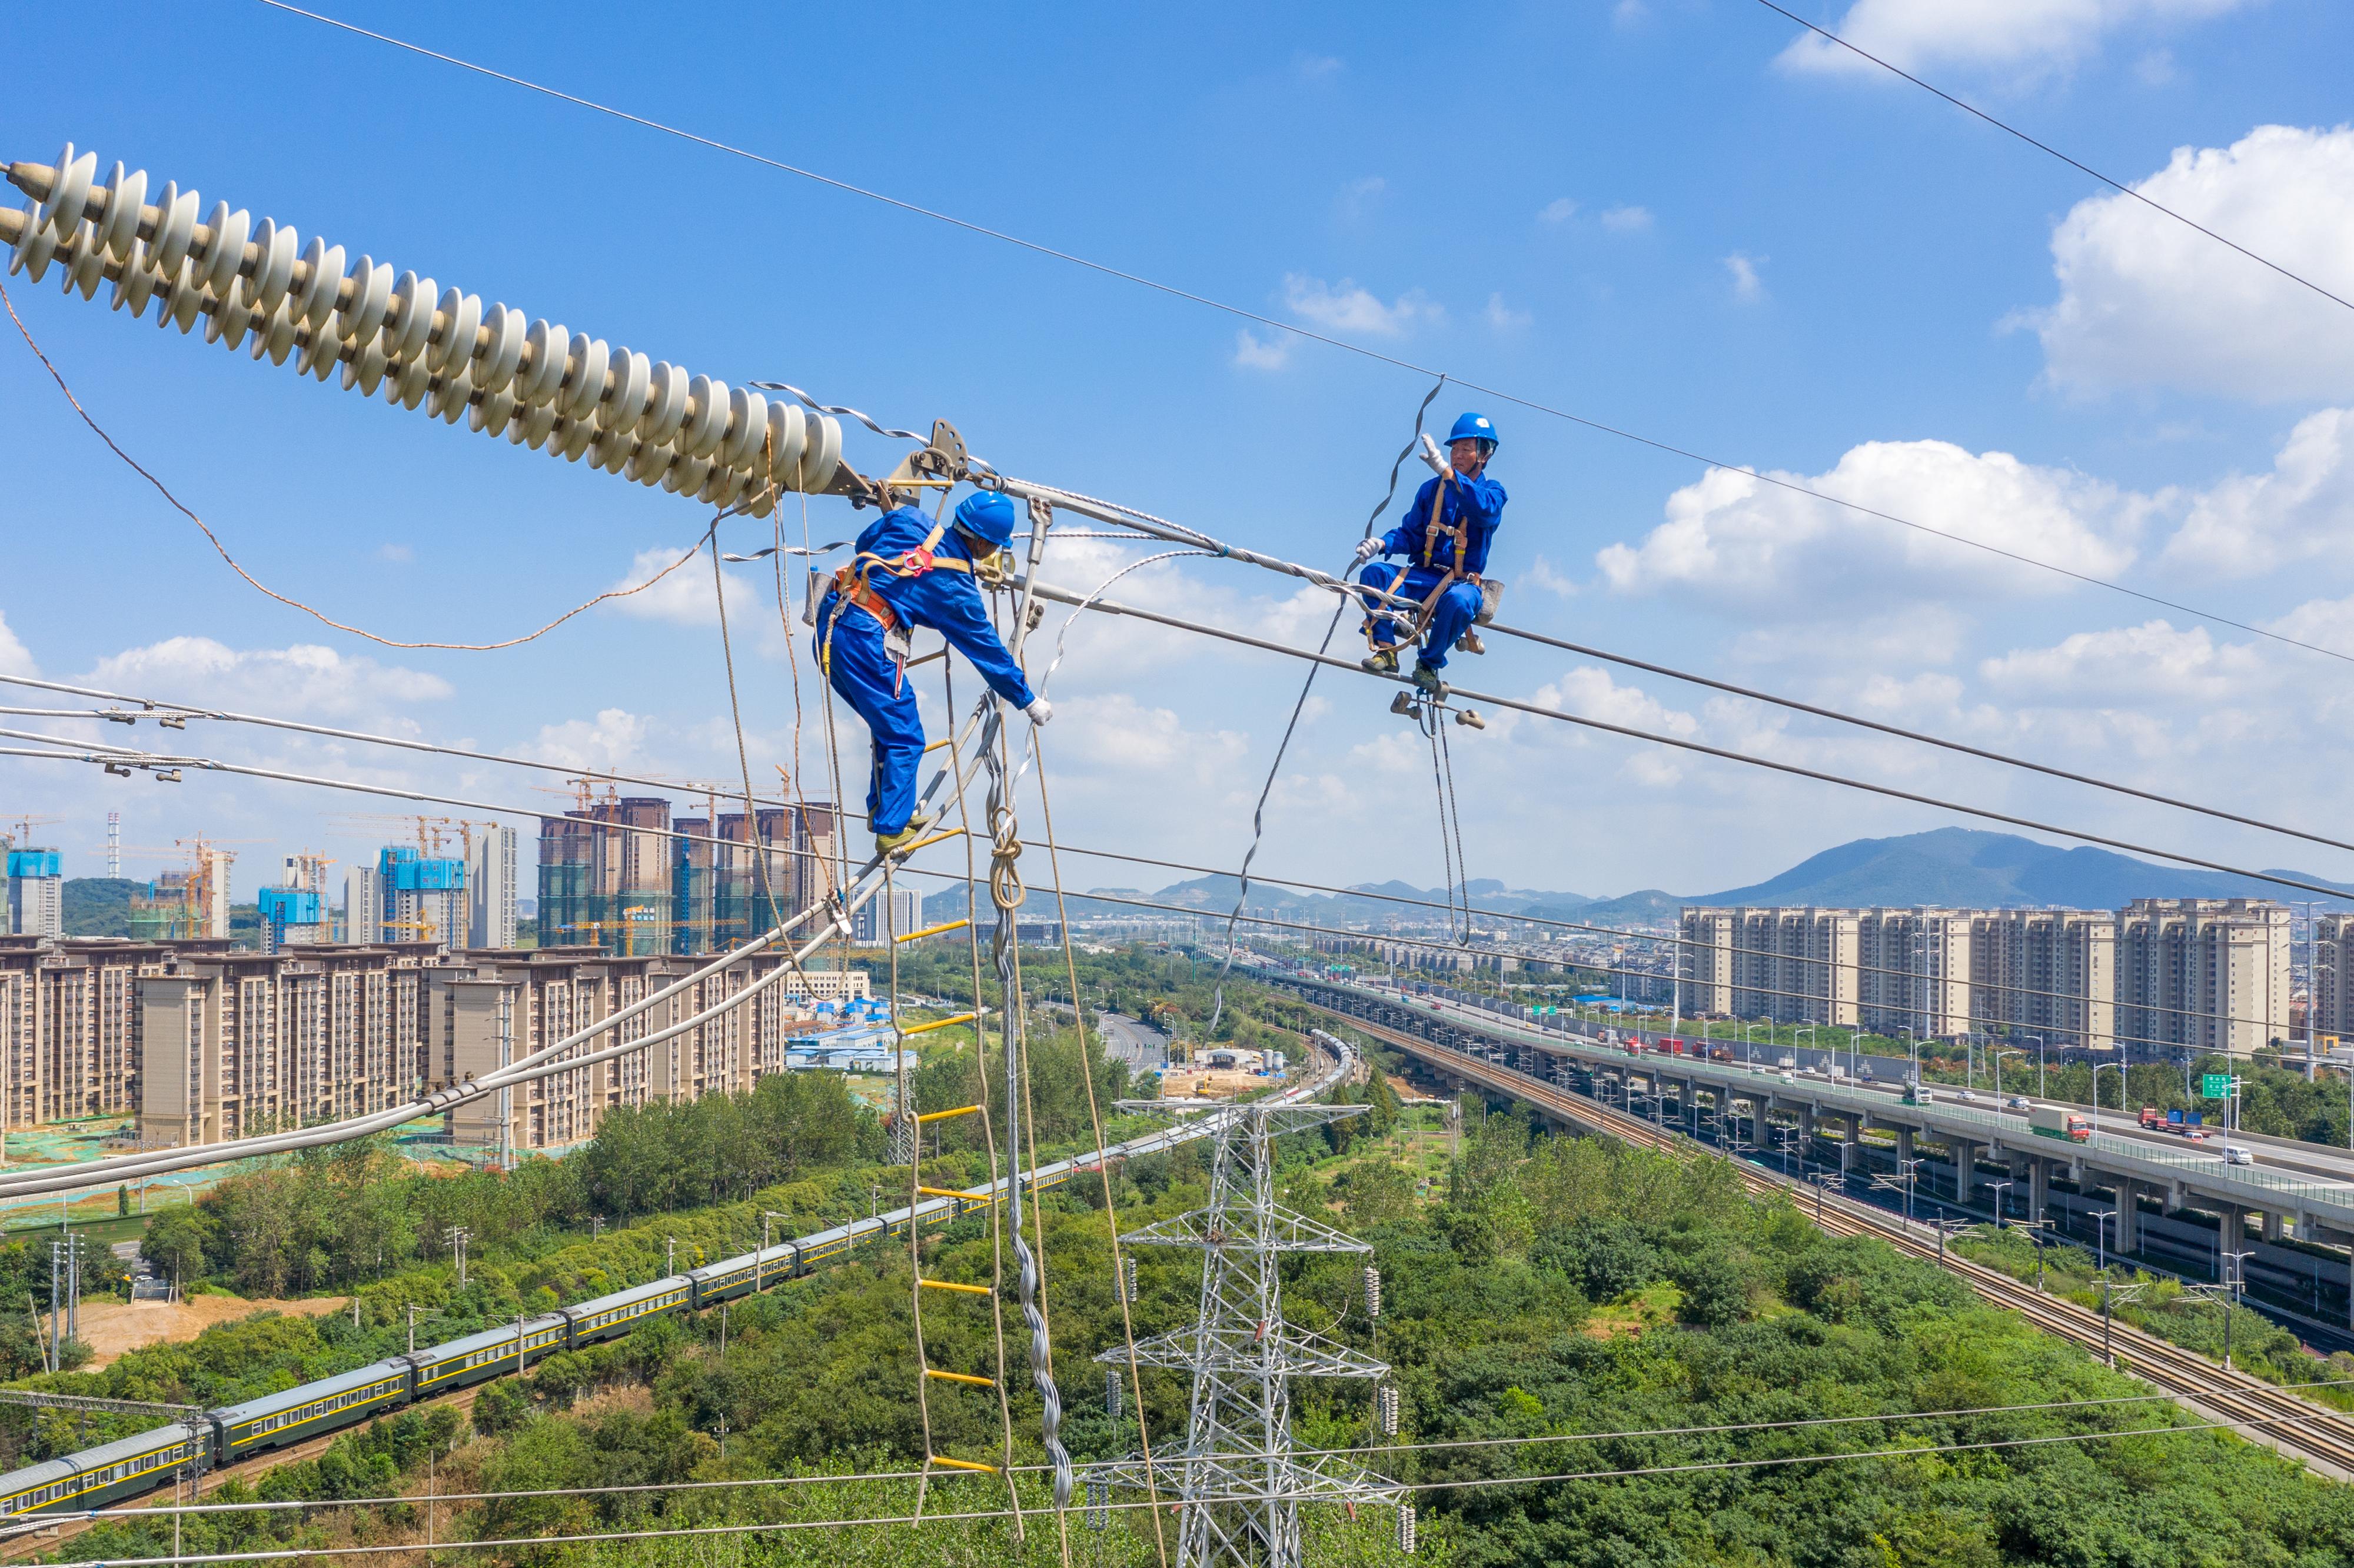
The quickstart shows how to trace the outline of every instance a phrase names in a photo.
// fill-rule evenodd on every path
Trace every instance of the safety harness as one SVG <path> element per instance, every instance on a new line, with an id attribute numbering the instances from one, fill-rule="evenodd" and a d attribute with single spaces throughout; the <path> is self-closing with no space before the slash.
<path id="1" fill-rule="evenodd" d="M 821 649 L 821 668 L 830 680 L 832 649 L 835 627 L 850 605 L 864 610 L 884 627 L 887 647 L 895 642 L 895 694 L 904 674 L 911 630 L 871 584 L 871 577 L 879 570 L 899 579 L 914 578 L 935 569 L 962 573 L 991 585 L 1002 579 L 996 552 L 977 562 L 935 553 L 949 524 L 937 520 L 921 544 L 895 556 L 863 550 L 833 575 L 832 611 L 826 617 Z"/>
<path id="2" fill-rule="evenodd" d="M 1371 652 L 1390 652 L 1418 642 L 1435 615 L 1437 605 L 1450 587 L 1464 577 L 1460 567 L 1468 543 L 1468 528 L 1461 524 L 1448 525 L 1444 520 L 1444 499 L 1448 487 L 1458 483 L 1452 469 L 1435 488 L 1417 564 L 1427 569 L 1437 569 L 1436 554 L 1437 542 L 1443 535 L 1453 543 L 1449 566 L 1414 612 L 1411 625 L 1397 641 L 1384 644 L 1373 633 L 1379 619 L 1401 620 L 1394 609 L 1370 609 L 1363 625 Z"/>

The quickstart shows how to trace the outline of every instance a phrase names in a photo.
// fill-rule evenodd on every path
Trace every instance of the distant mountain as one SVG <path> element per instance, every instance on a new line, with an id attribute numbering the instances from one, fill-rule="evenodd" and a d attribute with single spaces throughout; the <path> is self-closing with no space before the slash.
<path id="1" fill-rule="evenodd" d="M 1685 900 L 1656 889 L 1646 889 L 1617 898 L 1596 901 L 1576 909 L 1573 915 L 1552 915 L 1550 911 L 1528 911 L 1544 916 L 1605 924 L 1657 925 L 1675 921 Z"/>
<path id="2" fill-rule="evenodd" d="M 1762 883 L 1689 897 L 1681 903 L 1701 905 L 1945 906 L 1968 907 L 2062 906 L 2115 909 L 2137 897 L 2280 897 L 2292 892 L 2254 879 L 2154 863 L 2089 846 L 2062 849 L 2009 834 L 1955 827 L 1900 837 L 1859 840 L 1827 850 Z M 2280 874 L 2345 889 L 2354 899 L 2354 885 L 2286 870 Z"/>

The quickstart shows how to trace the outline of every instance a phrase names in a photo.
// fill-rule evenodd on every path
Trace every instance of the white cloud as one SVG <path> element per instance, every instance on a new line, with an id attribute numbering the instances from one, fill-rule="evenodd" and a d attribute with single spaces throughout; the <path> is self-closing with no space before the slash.
<path id="1" fill-rule="evenodd" d="M 1295 58 L 1294 65 L 1296 72 L 1303 79 L 1313 81 L 1320 81 L 1331 78 L 1344 69 L 1344 62 L 1337 57 L 1304 54 Z"/>
<path id="2" fill-rule="evenodd" d="M 2184 523 L 2165 548 L 2165 560 L 2208 574 L 2250 577 L 2296 561 L 2325 558 L 2339 562 L 2354 559 L 2354 410 L 2332 408 L 2300 419 L 2276 455 L 2270 472 L 2228 477 L 2192 500 Z"/>
<path id="3" fill-rule="evenodd" d="M 1537 217 L 1541 222 L 1554 225 L 1565 223 L 1578 209 L 1578 204 L 1573 199 L 1564 196 L 1553 199 L 1539 210 Z"/>
<path id="4" fill-rule="evenodd" d="M 2271 679 L 2264 660 L 2245 644 L 2218 644 L 2203 626 L 2179 630 L 2162 619 L 2137 626 L 2077 633 L 2051 647 L 2016 651 L 1981 662 L 1980 674 L 1988 685 L 2013 701 L 2074 707 L 2142 705 L 2209 706 L 2239 700 Z"/>
<path id="5" fill-rule="evenodd" d="M 1387 191 L 1387 181 L 1380 175 L 1369 175 L 1352 180 L 1343 185 L 1336 199 L 1336 211 L 1344 221 L 1361 220 L 1373 212 Z"/>
<path id="6" fill-rule="evenodd" d="M 1596 557 L 1615 590 L 1636 595 L 1677 587 L 1698 589 L 1783 620 L 1819 616 L 1828 596 L 1853 596 L 1885 584 L 1921 600 L 2064 592 L 2067 579 L 1775 485 L 1744 471 L 1718 469 L 1669 497 L 1665 522 L 1637 545 L 1613 544 Z M 2132 541 L 2151 504 L 2144 499 L 2067 471 L 2036 467 L 2001 451 L 1976 455 L 1946 441 L 1869 442 L 1850 450 L 1829 473 L 1773 476 L 1909 520 L 1929 530 L 1964 535 L 2087 575 L 2113 576 L 2134 559 Z"/>
<path id="7" fill-rule="evenodd" d="M 1288 274 L 1285 280 L 1286 305 L 1296 314 L 1327 330 L 1395 336 L 1418 318 L 1432 319 L 1443 313 L 1418 291 L 1410 291 L 1386 305 L 1373 293 L 1345 278 L 1335 285 L 1300 274 Z"/>
<path id="8" fill-rule="evenodd" d="M 1653 225 L 1653 216 L 1649 209 L 1639 206 L 1618 206 L 1607 209 L 1601 214 L 1599 222 L 1606 231 L 1623 234 L 1648 231 Z"/>
<path id="9" fill-rule="evenodd" d="M 716 626 L 717 613 L 707 557 L 677 566 L 659 581 L 629 597 L 609 600 L 599 608 L 640 620 L 657 620 L 685 626 Z M 681 550 L 664 546 L 638 552 L 623 577 L 610 586 L 609 592 L 631 588 L 648 582 L 679 561 Z M 763 604 L 752 581 L 740 573 L 727 572 L 725 581 L 732 619 L 737 609 Z"/>
<path id="10" fill-rule="evenodd" d="M 2126 26 L 2196 21 L 2240 8 L 2251 0 L 1858 0 L 1831 30 L 1859 48 L 1908 71 L 1956 65 L 2033 78 L 2069 68 L 2096 50 L 2105 36 Z M 1811 31 L 1799 36 L 1782 53 L 1777 63 L 1794 70 L 1854 74 L 1877 72 L 1877 67 Z"/>
<path id="11" fill-rule="evenodd" d="M 2146 385 L 2223 392 L 2262 400 L 2354 395 L 2354 336 L 2343 308 L 2125 194 L 2081 201 L 2058 226 L 2051 241 L 2061 295 L 2050 307 L 2012 318 L 2039 331 L 2052 380 L 2080 389 Z M 2354 297 L 2354 127 L 2323 131 L 2267 124 L 2224 149 L 2178 148 L 2166 167 L 2135 187 L 2153 201 L 2340 295 Z"/>
<path id="12" fill-rule="evenodd" d="M 380 713 L 388 708 L 449 698 L 452 688 L 440 677 L 315 645 L 297 644 L 283 649 L 234 650 L 208 638 L 181 636 L 101 659 L 86 678 L 90 684 L 168 699 L 205 703 L 285 716 L 342 716 Z"/>
<path id="13" fill-rule="evenodd" d="M 2178 78 L 2178 72 L 2171 49 L 2159 48 L 2146 53 L 2136 62 L 2135 74 L 2146 86 L 2158 87 L 2171 85 Z"/>
<path id="14" fill-rule="evenodd" d="M 414 561 L 414 549 L 409 545 L 399 543 L 387 543 L 377 547 L 376 556 L 379 560 L 395 564 L 407 564 Z"/>
<path id="15" fill-rule="evenodd" d="M 1500 293 L 1492 293 L 1483 313 L 1485 319 L 1490 327 L 1500 332 L 1519 331 L 1530 325 L 1533 318 L 1530 313 L 1508 306 Z"/>
<path id="16" fill-rule="evenodd" d="M 1746 303 L 1755 302 L 1765 298 L 1765 291 L 1757 269 L 1766 258 L 1752 258 L 1744 253 L 1735 252 L 1724 258 L 1723 262 L 1731 279 L 1735 300 Z"/>
<path id="17" fill-rule="evenodd" d="M 575 719 L 542 726 L 534 741 L 521 748 L 520 754 L 530 758 L 583 769 L 619 768 L 637 763 L 652 727 L 651 719 L 617 707 L 600 710 L 592 720 Z"/>
<path id="18" fill-rule="evenodd" d="M 1617 0 L 1613 9 L 1614 24 L 1622 28 L 1635 26 L 1649 19 L 1649 8 L 1644 0 Z"/>
<path id="19" fill-rule="evenodd" d="M 1247 736 L 1231 730 L 1190 730 L 1173 709 L 1144 705 L 1126 693 L 1069 698 L 1066 706 L 1072 724 L 1057 752 L 1066 768 L 1074 758 L 1099 770 L 1147 777 L 1165 785 L 1187 781 L 1199 785 L 1227 782 L 1247 748 Z"/>
<path id="20" fill-rule="evenodd" d="M 5 614 L 0 614 L 0 673 L 31 676 L 37 674 L 37 666 L 29 651 L 7 624 Z"/>
<path id="21" fill-rule="evenodd" d="M 1289 334 L 1272 332 L 1264 340 L 1248 328 L 1237 331 L 1233 363 L 1243 367 L 1268 371 L 1282 370 L 1289 364 L 1295 341 Z"/>
<path id="22" fill-rule="evenodd" d="M 1581 591 L 1578 583 L 1558 571 L 1545 556 L 1540 554 L 1532 558 L 1522 577 L 1529 585 L 1565 599 L 1575 597 Z"/>
<path id="23" fill-rule="evenodd" d="M 1537 689 L 1532 700 L 1540 705 L 1605 722 L 1681 738 L 1691 738 L 1699 733 L 1699 720 L 1690 713 L 1670 708 L 1640 688 L 1618 683 L 1606 671 L 1593 665 L 1580 665 Z"/>

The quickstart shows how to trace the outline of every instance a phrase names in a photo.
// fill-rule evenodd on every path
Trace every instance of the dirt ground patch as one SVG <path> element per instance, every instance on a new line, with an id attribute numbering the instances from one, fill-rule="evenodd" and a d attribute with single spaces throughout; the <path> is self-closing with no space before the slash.
<path id="1" fill-rule="evenodd" d="M 260 1310 L 275 1310 L 292 1315 L 321 1316 L 349 1308 L 349 1297 L 333 1297 L 296 1299 L 247 1299 L 229 1295 L 208 1294 L 187 1298 L 177 1303 L 149 1301 L 129 1303 L 84 1300 L 80 1310 L 80 1337 L 96 1351 L 90 1369 L 101 1368 L 129 1351 L 154 1343 L 191 1340 L 210 1326 L 237 1320 Z"/>

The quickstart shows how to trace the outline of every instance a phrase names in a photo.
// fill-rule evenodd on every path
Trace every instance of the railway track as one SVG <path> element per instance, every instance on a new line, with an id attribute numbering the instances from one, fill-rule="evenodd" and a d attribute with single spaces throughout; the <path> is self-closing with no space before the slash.
<path id="1" fill-rule="evenodd" d="M 1946 1250 L 1901 1217 L 1817 1188 L 1814 1204 L 1820 1227 L 1840 1236 L 1869 1235 L 1962 1277 L 1982 1299 L 2020 1315 L 2038 1328 L 2099 1354 L 2115 1354 L 2117 1365 L 2209 1419 L 2227 1424 L 2241 1436 L 2303 1461 L 2335 1480 L 2354 1481 L 2354 1417 L 2321 1406 L 2249 1374 L 2216 1365 L 2203 1357 Z M 1708 1147 L 1541 1079 L 1299 998 L 1301 1004 L 1481 1085 L 1642 1147 L 1672 1152 Z M 1803 1192 L 1804 1182 L 1736 1160 L 1733 1167 L 1747 1190 L 1759 1194 Z"/>

